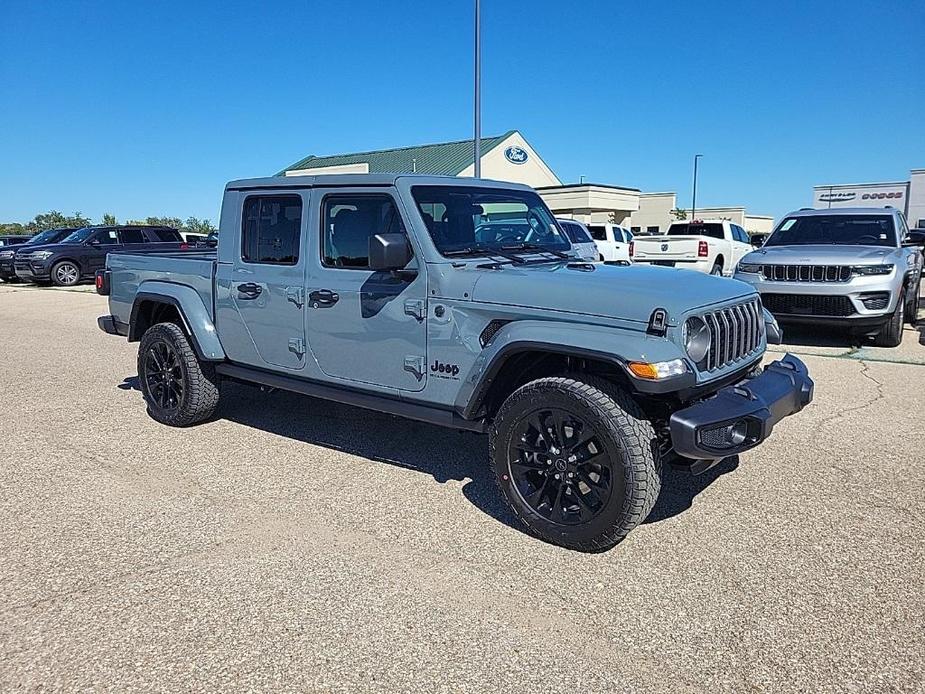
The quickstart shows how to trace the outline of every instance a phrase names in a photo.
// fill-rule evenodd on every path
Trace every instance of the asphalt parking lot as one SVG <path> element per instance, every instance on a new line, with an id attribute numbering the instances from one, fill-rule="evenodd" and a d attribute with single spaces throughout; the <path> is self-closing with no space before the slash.
<path id="1" fill-rule="evenodd" d="M 105 300 L 91 293 L 0 286 L 0 419 L 3 435 L 0 470 L 0 690 L 504 691 L 508 692 L 707 691 L 921 691 L 925 685 L 925 415 L 925 328 L 909 329 L 896 351 L 854 346 L 836 337 L 794 332 L 790 348 L 804 356 L 817 383 L 815 402 L 801 415 L 784 421 L 766 444 L 697 478 L 669 470 L 654 514 L 613 551 L 587 556 L 541 543 L 517 529 L 492 487 L 484 438 L 287 394 L 230 385 L 215 420 L 187 430 L 165 428 L 147 417 L 135 381 L 135 346 L 99 332 L 94 318 L 105 311 Z"/>

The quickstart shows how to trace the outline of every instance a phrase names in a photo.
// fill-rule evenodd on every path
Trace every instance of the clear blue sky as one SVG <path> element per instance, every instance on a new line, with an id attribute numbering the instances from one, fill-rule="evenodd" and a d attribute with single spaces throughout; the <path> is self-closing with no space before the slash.
<path id="1" fill-rule="evenodd" d="M 99 217 L 109 211 L 121 219 L 149 214 L 217 218 L 222 186 L 228 179 L 270 174 L 308 154 L 328 154 L 467 138 L 471 133 L 472 0 L 388 2 L 187 2 L 4 2 L 0 10 L 4 36 L 0 50 L 0 134 L 0 221 L 24 221 L 49 208 Z M 483 0 L 483 134 L 519 129 L 564 181 L 590 180 L 656 191 L 676 190 L 681 205 L 689 205 L 692 154 L 703 152 L 698 205 L 746 205 L 754 213 L 778 214 L 810 203 L 812 184 L 905 179 L 911 167 L 925 167 L 925 2 L 812 2 L 644 3 Z"/>

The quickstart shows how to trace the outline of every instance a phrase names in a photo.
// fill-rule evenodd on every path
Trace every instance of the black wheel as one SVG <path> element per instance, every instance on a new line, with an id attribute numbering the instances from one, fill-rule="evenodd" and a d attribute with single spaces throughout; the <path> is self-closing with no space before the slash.
<path id="1" fill-rule="evenodd" d="M 661 489 L 656 437 L 653 427 L 630 396 L 607 381 L 589 376 L 542 378 L 522 386 L 507 399 L 494 420 L 490 434 L 490 449 L 498 485 L 517 517 L 536 535 L 551 543 L 586 552 L 607 550 L 617 544 L 649 514 Z"/>
<path id="2" fill-rule="evenodd" d="M 147 329 L 140 342 L 137 367 L 140 386 L 150 415 L 159 422 L 172 426 L 182 427 L 204 421 L 213 415 L 219 400 L 219 381 L 212 365 L 200 362 L 182 329 L 174 323 L 159 323 Z"/>
<path id="3" fill-rule="evenodd" d="M 75 286 L 80 281 L 80 267 L 74 262 L 69 260 L 65 260 L 57 263 L 52 267 L 51 274 L 52 283 L 56 286 L 63 287 Z"/>
<path id="4" fill-rule="evenodd" d="M 710 274 L 714 276 L 722 276 L 723 272 L 722 263 L 716 262 L 711 270 Z"/>
<path id="5" fill-rule="evenodd" d="M 902 338 L 906 301 L 904 291 L 899 297 L 896 308 L 890 318 L 876 335 L 874 341 L 877 346 L 886 347 L 896 347 L 900 345 Z"/>

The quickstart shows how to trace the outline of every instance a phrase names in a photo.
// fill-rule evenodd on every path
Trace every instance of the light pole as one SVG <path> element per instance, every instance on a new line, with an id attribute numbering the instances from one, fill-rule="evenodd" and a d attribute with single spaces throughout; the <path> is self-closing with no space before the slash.
<path id="1" fill-rule="evenodd" d="M 698 160 L 704 155 L 700 154 L 694 155 L 693 174 L 692 207 L 691 218 L 691 222 L 694 221 L 696 214 L 696 197 L 697 187 L 698 165 Z"/>
<path id="2" fill-rule="evenodd" d="M 474 176 L 479 179 L 481 174 L 480 155 L 480 81 L 481 65 L 480 16 L 480 0 L 475 0 L 475 36 L 474 59 Z"/>

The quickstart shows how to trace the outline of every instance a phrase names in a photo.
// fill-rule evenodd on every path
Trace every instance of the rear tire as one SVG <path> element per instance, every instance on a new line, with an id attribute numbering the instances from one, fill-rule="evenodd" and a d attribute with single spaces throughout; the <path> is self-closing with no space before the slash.
<path id="1" fill-rule="evenodd" d="M 711 270 L 710 275 L 717 276 L 723 276 L 723 269 L 721 263 L 716 262 Z"/>
<path id="2" fill-rule="evenodd" d="M 904 291 L 898 299 L 897 306 L 890 318 L 876 335 L 874 341 L 877 346 L 892 348 L 900 345 L 902 338 L 906 300 Z"/>
<path id="3" fill-rule="evenodd" d="M 580 375 L 537 379 L 521 387 L 508 397 L 495 418 L 490 431 L 490 453 L 497 483 L 514 513 L 533 534 L 548 542 L 581 552 L 596 552 L 612 548 L 649 515 L 655 503 L 661 485 L 657 438 L 652 426 L 633 399 L 616 385 L 599 378 Z"/>
<path id="4" fill-rule="evenodd" d="M 205 421 L 213 415 L 219 401 L 219 379 L 212 364 L 199 361 L 182 329 L 174 323 L 158 323 L 147 330 L 141 338 L 137 363 L 139 383 L 151 417 L 157 421 L 170 426 L 183 427 Z"/>

